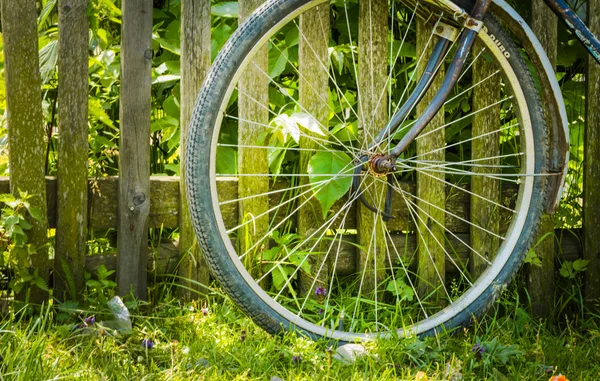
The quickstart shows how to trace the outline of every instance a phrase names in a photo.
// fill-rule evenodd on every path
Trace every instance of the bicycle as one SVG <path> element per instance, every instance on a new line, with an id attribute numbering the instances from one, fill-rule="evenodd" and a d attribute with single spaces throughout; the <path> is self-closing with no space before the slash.
<path id="1" fill-rule="evenodd" d="M 503 0 L 389 0 L 271 0 L 257 9 L 236 31 L 217 58 L 196 103 L 187 145 L 186 174 L 190 209 L 196 235 L 215 278 L 244 312 L 269 333 L 294 330 L 310 337 L 351 341 L 393 336 L 428 335 L 466 325 L 490 306 L 516 273 L 533 241 L 543 211 L 552 211 L 558 204 L 568 162 L 568 133 L 566 115 L 553 70 L 536 37 L 520 16 Z M 562 0 L 545 0 L 586 45 L 600 63 L 600 43 Z M 515 41 L 523 48 L 535 70 L 548 112 L 547 122 L 534 79 Z"/>

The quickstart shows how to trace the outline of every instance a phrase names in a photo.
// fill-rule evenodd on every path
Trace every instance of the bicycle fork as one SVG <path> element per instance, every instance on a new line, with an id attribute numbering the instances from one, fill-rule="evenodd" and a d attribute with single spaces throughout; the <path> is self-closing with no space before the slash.
<path id="1" fill-rule="evenodd" d="M 459 41 L 457 50 L 448 69 L 442 84 L 431 102 L 398 144 L 386 155 L 376 155 L 371 157 L 364 155 L 357 160 L 352 183 L 352 190 L 358 194 L 358 199 L 370 210 L 381 215 L 384 221 L 394 218 L 391 213 L 394 177 L 393 173 L 397 171 L 396 162 L 398 158 L 418 136 L 439 111 L 455 86 L 465 65 L 469 53 L 479 32 L 483 25 L 482 21 L 493 0 L 477 0 L 472 12 L 468 15 L 464 10 L 449 6 L 446 1 L 437 1 L 457 15 L 465 19 L 463 25 L 464 31 Z M 438 23 L 433 31 L 440 37 L 436 45 L 426 67 L 414 91 L 405 104 L 396 112 L 387 125 L 374 139 L 367 150 L 371 152 L 375 149 L 399 127 L 430 87 L 433 79 L 443 61 L 444 56 L 453 38 L 444 33 L 444 26 Z M 360 190 L 360 174 L 364 166 L 378 176 L 387 176 L 387 188 L 385 205 L 383 211 L 370 204 Z"/>

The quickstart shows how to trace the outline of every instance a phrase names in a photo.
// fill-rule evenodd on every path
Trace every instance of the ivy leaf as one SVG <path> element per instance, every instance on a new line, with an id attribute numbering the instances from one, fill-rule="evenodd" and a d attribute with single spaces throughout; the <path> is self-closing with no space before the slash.
<path id="1" fill-rule="evenodd" d="M 573 262 L 573 270 L 577 272 L 583 272 L 587 270 L 587 266 L 589 262 L 589 260 L 578 259 Z"/>
<path id="2" fill-rule="evenodd" d="M 317 199 L 321 205 L 323 214 L 323 218 L 326 218 L 328 211 L 334 203 L 347 193 L 351 186 L 352 182 L 352 177 L 347 175 L 352 175 L 352 159 L 345 153 L 338 151 L 331 151 L 327 152 L 317 152 L 310 160 L 308 166 L 309 180 L 313 187 Z"/>

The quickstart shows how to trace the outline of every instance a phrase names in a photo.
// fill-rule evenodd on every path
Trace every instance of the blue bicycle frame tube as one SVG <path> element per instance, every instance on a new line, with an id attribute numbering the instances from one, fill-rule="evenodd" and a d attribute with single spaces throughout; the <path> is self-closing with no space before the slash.
<path id="1" fill-rule="evenodd" d="M 545 2 L 553 11 L 566 25 L 575 35 L 586 48 L 598 63 L 600 63 L 600 40 L 592 33 L 578 16 L 568 5 L 564 0 L 544 0 Z"/>

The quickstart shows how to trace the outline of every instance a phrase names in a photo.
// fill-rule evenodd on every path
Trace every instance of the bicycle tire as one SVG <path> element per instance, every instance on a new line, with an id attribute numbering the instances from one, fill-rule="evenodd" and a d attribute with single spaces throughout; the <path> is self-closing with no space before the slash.
<path id="1" fill-rule="evenodd" d="M 241 72 L 269 38 L 306 11 L 325 2 L 321 0 L 272 0 L 263 5 L 234 33 L 217 58 L 204 84 L 194 110 L 187 142 L 186 180 L 191 216 L 196 235 L 213 275 L 238 306 L 264 329 L 272 333 L 293 330 L 317 340 L 323 337 L 347 342 L 382 337 L 414 335 L 430 335 L 440 330 L 464 326 L 487 309 L 515 275 L 532 243 L 541 217 L 545 195 L 545 171 L 548 159 L 547 135 L 542 107 L 534 82 L 517 48 L 495 20 L 488 15 L 479 41 L 497 66 L 504 87 L 509 88 L 515 103 L 502 113 L 513 113 L 518 123 L 511 131 L 518 131 L 510 138 L 517 140 L 524 158 L 519 166 L 524 173 L 517 173 L 517 197 L 511 200 L 516 209 L 508 226 L 505 239 L 483 273 L 472 281 L 466 275 L 467 289 L 454 299 L 450 296 L 437 307 L 434 299 L 431 317 L 419 297 L 418 287 L 413 287 L 413 298 L 418 298 L 421 310 L 415 313 L 417 318 L 398 319 L 397 313 L 386 321 L 359 322 L 356 313 L 361 303 L 363 281 L 358 290 L 354 289 L 352 296 L 339 296 L 345 300 L 354 297 L 354 317 L 341 306 L 336 309 L 329 305 L 329 299 L 334 292 L 334 287 L 315 287 L 319 272 L 305 296 L 297 297 L 298 291 L 290 291 L 293 303 L 303 299 L 302 309 L 276 300 L 284 291 L 283 287 L 275 296 L 272 279 L 251 273 L 258 268 L 247 269 L 239 257 L 240 237 L 230 235 L 223 216 L 228 213 L 217 188 L 217 153 L 225 120 Z M 374 309 L 379 309 L 377 297 L 386 298 L 397 312 L 400 304 L 407 305 L 407 299 L 400 303 L 397 280 L 393 290 L 379 289 L 378 278 L 375 274 Z M 263 237 L 261 247 L 250 248 L 247 252 L 261 250 L 258 272 L 264 268 L 263 253 L 273 246 L 274 230 L 270 230 L 268 237 Z M 328 302 L 325 314 L 329 314 L 325 322 L 313 310 L 310 316 L 301 316 L 305 305 L 323 306 L 325 297 Z M 286 279 L 286 287 L 299 284 L 299 274 L 313 272 L 314 266 L 306 272 L 302 261 Z M 427 234 L 417 230 L 422 221 L 417 221 L 420 210 L 410 214 L 417 229 L 403 233 L 421 238 Z M 421 281 L 416 271 L 408 271 L 408 264 L 401 264 L 411 286 Z M 327 276 L 340 284 L 338 293 L 351 287 L 333 271 Z M 348 233 L 338 227 L 331 241 L 343 241 Z M 508 182 L 508 175 L 498 173 L 502 183 Z M 386 274 L 401 265 L 392 262 Z M 436 292 L 446 287 L 442 278 Z M 288 233 L 292 236 L 298 232 L 294 226 Z M 407 201 L 408 210 L 418 208 L 417 202 L 411 207 Z M 414 172 L 424 172 L 415 163 Z M 341 244 L 337 248 L 335 270 Z M 306 262 L 312 251 L 301 259 Z M 234 173 L 239 181 L 243 174 Z M 251 222 L 255 223 L 260 217 L 253 217 Z M 291 252 L 301 251 L 298 245 Z M 296 238 L 308 242 L 311 238 Z M 305 182 L 304 187 L 315 188 Z M 238 197 L 233 203 L 242 203 Z M 285 172 L 278 177 L 287 178 Z M 327 144 L 322 150 L 331 149 Z"/>

